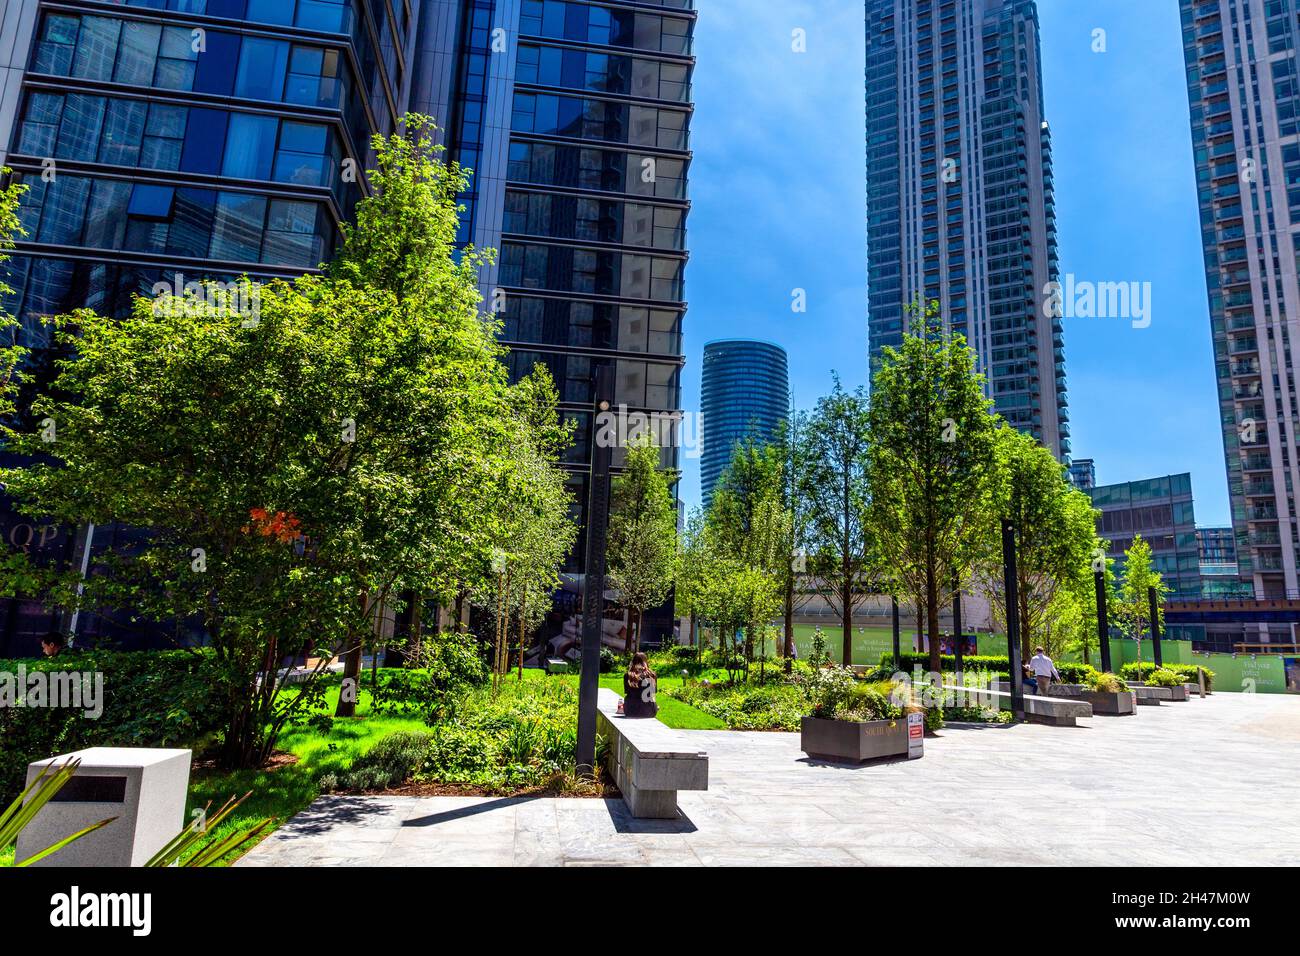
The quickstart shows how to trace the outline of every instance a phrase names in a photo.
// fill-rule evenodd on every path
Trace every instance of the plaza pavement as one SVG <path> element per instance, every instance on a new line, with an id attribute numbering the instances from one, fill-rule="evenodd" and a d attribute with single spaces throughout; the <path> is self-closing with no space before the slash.
<path id="1" fill-rule="evenodd" d="M 925 741 L 925 758 L 849 767 L 809 761 L 799 749 L 798 734 L 682 730 L 711 756 L 709 791 L 681 793 L 678 821 L 633 821 L 621 800 L 323 796 L 238 861 L 245 866 L 610 865 L 1300 865 L 1300 820 L 1293 811 L 1300 792 L 1300 696 L 1222 694 L 1141 709 L 1135 717 L 1095 717 L 1072 729 L 1029 724 L 1008 727 L 952 727 Z"/>

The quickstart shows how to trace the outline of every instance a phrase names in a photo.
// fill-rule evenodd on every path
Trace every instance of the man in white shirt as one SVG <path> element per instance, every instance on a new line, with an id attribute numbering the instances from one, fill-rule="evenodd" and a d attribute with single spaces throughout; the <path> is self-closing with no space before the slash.
<path id="1" fill-rule="evenodd" d="M 1043 647 L 1039 646 L 1035 650 L 1035 656 L 1030 660 L 1029 665 L 1035 679 L 1039 695 L 1047 696 L 1053 679 L 1060 681 L 1060 676 L 1052 661 L 1045 653 Z"/>

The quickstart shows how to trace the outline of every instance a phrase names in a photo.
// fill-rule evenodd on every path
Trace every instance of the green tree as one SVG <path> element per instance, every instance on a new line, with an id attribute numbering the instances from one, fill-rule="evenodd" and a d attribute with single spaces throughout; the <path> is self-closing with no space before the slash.
<path id="1" fill-rule="evenodd" d="M 19 344 L 19 323 L 2 306 L 12 300 L 13 290 L 1 280 L 5 272 L 0 269 L 0 420 L 9 420 L 16 410 L 14 401 L 21 379 L 20 367 L 28 351 Z M 0 267 L 10 259 L 9 252 L 13 249 L 17 238 L 26 235 L 17 216 L 22 195 L 28 190 L 25 184 L 10 181 L 0 192 Z M 0 167 L 0 180 L 8 179 L 12 171 L 6 167 Z"/>
<path id="2" fill-rule="evenodd" d="M 720 477 L 707 515 L 713 542 L 723 562 L 722 582 L 728 605 L 735 610 L 734 628 L 744 633 L 743 655 L 748 669 L 756 647 L 763 648 L 773 611 L 770 606 L 770 593 L 782 593 L 790 562 L 790 516 L 784 502 L 783 457 L 780 447 L 751 437 L 734 445 L 731 461 Z"/>
<path id="3" fill-rule="evenodd" d="M 24 377 L 21 368 L 28 351 L 19 342 L 20 327 L 16 319 L 2 307 L 13 298 L 13 291 L 3 280 L 4 270 L 0 268 L 0 421 L 12 421 L 16 410 L 15 400 Z M 10 550 L 0 553 L 0 597 L 12 598 L 36 593 L 41 587 L 41 575 L 30 563 L 24 550 Z M 8 252 L 13 249 L 16 238 L 26 235 L 17 216 L 21 198 L 28 188 L 25 184 L 10 182 L 0 192 L 0 267 L 10 259 Z M 0 166 L 0 180 L 8 179 L 12 170 Z"/>
<path id="4" fill-rule="evenodd" d="M 679 537 L 674 573 L 674 585 L 675 601 L 678 612 L 689 617 L 689 642 L 698 646 L 698 621 L 710 618 L 716 571 L 715 555 L 708 539 L 705 511 L 698 507 L 691 510 L 686 519 L 682 533 Z"/>
<path id="5" fill-rule="evenodd" d="M 1163 582 L 1161 575 L 1153 566 L 1150 545 L 1139 534 L 1135 534 L 1130 547 L 1126 550 L 1122 581 L 1119 588 L 1119 598 L 1116 608 L 1116 617 L 1121 625 L 1135 641 L 1151 636 L 1151 625 L 1148 590 L 1153 587 L 1156 592 L 1159 623 L 1163 629 L 1163 607 L 1165 596 L 1170 590 Z"/>
<path id="6" fill-rule="evenodd" d="M 792 409 L 788 419 L 780 425 L 775 441 L 782 457 L 782 493 L 784 507 L 789 516 L 789 535 L 784 551 L 789 557 L 782 570 L 784 578 L 784 640 L 781 651 L 789 667 L 795 653 L 794 636 L 794 616 L 810 599 L 807 570 L 807 554 L 811 544 L 812 510 L 808 492 L 812 469 L 816 460 L 815 452 L 809 437 L 809 414 L 805 411 Z"/>
<path id="7" fill-rule="evenodd" d="M 629 445 L 624 471 L 613 481 L 607 552 L 611 585 L 620 592 L 622 601 L 633 617 L 626 639 L 625 651 L 633 654 L 640 646 L 643 612 L 664 602 L 671 591 L 676 557 L 676 511 L 666 472 L 660 468 L 660 449 L 648 435 Z"/>
<path id="8" fill-rule="evenodd" d="M 828 603 L 841 620 L 843 666 L 852 664 L 852 627 L 854 610 L 865 596 L 878 588 L 878 541 L 873 523 L 869 520 L 870 490 L 867 482 L 870 406 L 863 388 L 847 392 L 836 375 L 831 393 L 819 399 L 806 424 L 797 495 L 803 502 L 809 553 L 808 569 Z"/>
<path id="9" fill-rule="evenodd" d="M 477 274 L 485 256 L 455 249 L 456 199 L 467 178 L 439 160 L 430 120 L 412 115 L 401 134 L 375 140 L 374 195 L 359 204 L 357 226 L 348 230 L 341 256 L 324 275 L 243 288 L 241 299 L 260 306 L 251 322 L 219 289 L 204 297 L 139 299 L 121 321 L 83 311 L 55 323 L 57 337 L 72 355 L 33 411 L 57 426 L 52 443 L 35 430 L 9 431 L 3 437 L 17 451 L 48 456 L 36 465 L 0 471 L 0 477 L 22 510 L 71 524 L 120 522 L 148 531 L 148 548 L 109 552 L 79 598 L 50 584 L 43 597 L 71 606 L 119 608 L 155 621 L 171 621 L 178 638 L 195 626 L 212 650 L 206 657 L 230 712 L 220 757 L 227 766 L 254 766 L 268 755 L 282 726 L 312 700 L 312 693 L 281 696 L 275 674 L 282 660 L 312 650 L 341 653 L 347 661 L 341 715 L 349 715 L 356 698 L 361 643 L 374 632 L 379 611 L 405 593 L 443 597 L 487 574 L 493 547 L 512 526 L 502 500 L 516 491 L 506 479 L 519 430 L 493 326 L 478 312 Z"/>
<path id="10" fill-rule="evenodd" d="M 939 610 L 951 597 L 952 581 L 965 580 L 995 540 L 993 494 L 996 471 L 995 420 L 983 391 L 982 377 L 975 372 L 975 358 L 962 337 L 943 332 L 935 304 L 922 315 L 914 311 L 911 332 L 905 335 L 901 349 L 885 348 L 873 380 L 869 418 L 868 482 L 870 493 L 870 524 L 879 540 L 880 551 L 900 593 L 919 596 L 925 612 L 932 671 L 940 671 Z"/>
<path id="11" fill-rule="evenodd" d="M 558 397 L 547 366 L 539 364 L 509 391 L 510 423 L 515 431 L 502 474 L 504 489 L 498 498 L 506 526 L 497 555 L 502 570 L 478 585 L 472 596 L 475 604 L 497 618 L 493 662 L 494 681 L 509 668 L 511 630 L 518 634 L 517 659 L 521 680 L 529 633 L 543 622 L 550 609 L 553 592 L 560 582 L 560 570 L 575 541 L 578 529 L 571 516 L 572 497 L 566 487 L 567 475 L 556 462 L 571 441 L 572 425 L 561 422 L 556 410 Z"/>
<path id="12" fill-rule="evenodd" d="M 1096 513 L 1088 496 L 1074 488 L 1066 476 L 1066 470 L 1049 451 L 1030 436 L 1004 424 L 996 428 L 997 482 L 994 499 L 997 514 L 1011 519 L 1016 527 L 1018 608 L 1023 659 L 1027 660 L 1033 644 L 1049 640 L 1046 633 L 1053 632 L 1063 641 L 1064 622 L 1058 619 L 1062 613 L 1076 619 L 1083 608 L 1071 599 L 1078 594 L 1082 578 L 1090 579 L 1092 558 L 1096 543 Z M 1005 598 L 1000 553 L 990 551 L 982 576 L 995 618 L 1006 624 Z"/>
<path id="13" fill-rule="evenodd" d="M 1079 655 L 1084 663 L 1093 663 L 1093 653 L 1099 652 L 1096 588 L 1094 572 L 1100 567 L 1104 572 L 1104 584 L 1109 616 L 1113 615 L 1118 599 L 1115 587 L 1114 560 L 1106 554 L 1110 542 L 1098 537 L 1094 542 L 1093 558 L 1086 573 L 1070 580 L 1066 588 L 1078 609 L 1076 622 L 1072 628 L 1067 628 L 1065 650 Z"/>

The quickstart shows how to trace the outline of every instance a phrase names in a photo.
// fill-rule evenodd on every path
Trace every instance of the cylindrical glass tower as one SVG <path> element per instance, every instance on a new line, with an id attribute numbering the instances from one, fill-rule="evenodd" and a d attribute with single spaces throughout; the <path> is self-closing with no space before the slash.
<path id="1" fill-rule="evenodd" d="M 770 439 L 775 434 L 778 424 L 787 419 L 789 404 L 788 364 L 786 352 L 775 344 L 754 340 L 733 339 L 713 341 L 705 344 L 702 377 L 703 450 L 701 476 L 703 500 L 706 506 L 710 503 L 715 485 L 729 462 L 734 445 L 748 436 Z"/>

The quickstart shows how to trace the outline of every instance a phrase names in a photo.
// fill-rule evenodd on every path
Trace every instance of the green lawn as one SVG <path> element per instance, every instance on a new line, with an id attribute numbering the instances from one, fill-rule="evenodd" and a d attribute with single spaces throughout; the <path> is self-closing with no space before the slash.
<path id="1" fill-rule="evenodd" d="M 276 749 L 296 754 L 298 763 L 271 770 L 244 770 L 229 772 L 197 771 L 192 775 L 187 812 L 203 807 L 210 799 L 214 811 L 230 796 L 253 792 L 244 803 L 215 833 L 223 835 L 267 817 L 274 818 L 276 827 L 306 806 L 320 794 L 315 781 L 325 770 L 345 768 L 380 738 L 392 732 L 428 729 L 422 720 L 370 714 L 369 696 L 363 689 L 357 709 L 358 717 L 351 720 L 336 720 L 327 737 L 308 725 L 281 734 Z M 325 691 L 330 713 L 336 707 L 339 690 L 335 687 Z"/>
<path id="2" fill-rule="evenodd" d="M 662 694 L 658 699 L 660 721 L 673 729 L 726 729 L 726 725 L 721 721 L 695 708 Z M 549 676 L 539 669 L 524 669 L 525 679 L 565 681 L 577 685 L 578 675 L 561 675 Z M 623 692 L 622 674 L 601 675 L 600 686 L 612 690 L 622 696 Z M 659 685 L 664 689 L 681 685 L 682 677 L 659 674 Z M 725 671 L 719 672 L 725 677 Z"/>

